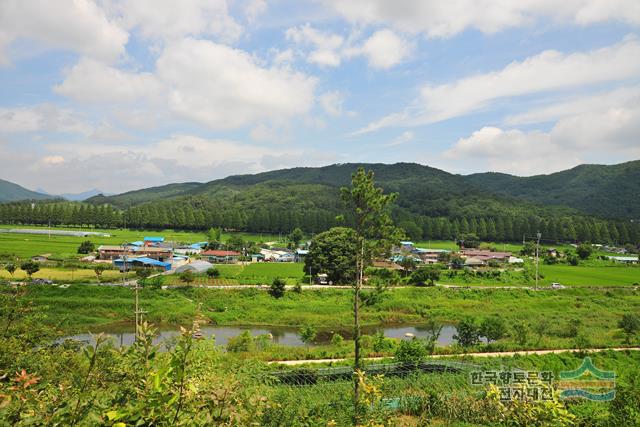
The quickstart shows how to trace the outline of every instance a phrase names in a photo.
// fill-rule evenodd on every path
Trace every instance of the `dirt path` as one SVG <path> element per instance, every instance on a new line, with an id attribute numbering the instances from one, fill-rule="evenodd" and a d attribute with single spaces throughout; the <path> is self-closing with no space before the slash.
<path id="1" fill-rule="evenodd" d="M 459 356 L 486 357 L 496 357 L 520 355 L 536 355 L 555 354 L 569 352 L 583 351 L 592 353 L 606 351 L 640 351 L 640 347 L 614 347 L 610 348 L 600 348 L 583 350 L 571 349 L 530 350 L 501 352 L 467 353 L 450 354 L 442 355 L 432 355 L 431 358 L 439 358 Z M 335 359 L 296 360 L 278 361 L 273 361 L 269 363 L 293 366 L 311 363 L 333 363 L 351 360 L 344 358 L 337 358 Z M 390 359 L 387 357 L 374 357 L 370 358 L 365 358 L 366 361 L 376 361 Z"/>

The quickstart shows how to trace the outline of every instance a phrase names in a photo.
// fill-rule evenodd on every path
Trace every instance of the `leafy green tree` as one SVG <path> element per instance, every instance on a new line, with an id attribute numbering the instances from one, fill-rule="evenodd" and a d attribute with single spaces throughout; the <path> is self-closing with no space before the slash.
<path id="1" fill-rule="evenodd" d="M 109 269 L 109 266 L 105 264 L 98 264 L 93 268 L 94 272 L 96 275 L 98 282 L 102 281 L 101 280 L 102 275 L 105 270 Z"/>
<path id="2" fill-rule="evenodd" d="M 300 327 L 299 333 L 300 339 L 309 347 L 311 343 L 312 344 L 316 337 L 317 333 L 317 330 L 312 326 L 310 325 L 306 325 L 301 328 Z"/>
<path id="3" fill-rule="evenodd" d="M 478 326 L 473 318 L 469 317 L 465 317 L 460 321 L 456 327 L 456 333 L 452 338 L 457 341 L 459 345 L 466 349 L 466 348 L 471 347 L 477 345 L 480 341 L 480 331 Z"/>
<path id="4" fill-rule="evenodd" d="M 32 275 L 36 273 L 40 270 L 40 267 L 38 263 L 30 261 L 21 264 L 20 269 L 26 272 L 27 275 L 30 280 L 32 276 Z"/>
<path id="5" fill-rule="evenodd" d="M 525 322 L 519 321 L 512 324 L 512 336 L 518 345 L 523 346 L 527 344 L 529 332 L 529 326 Z"/>
<path id="6" fill-rule="evenodd" d="M 412 257 L 407 256 L 403 256 L 399 262 L 399 265 L 402 267 L 404 274 L 405 277 L 409 275 L 410 273 L 414 271 L 417 265 L 417 261 Z"/>
<path id="7" fill-rule="evenodd" d="M 334 345 L 339 345 L 343 343 L 344 342 L 344 338 L 338 333 L 334 333 L 332 336 L 331 340 L 331 344 Z"/>
<path id="8" fill-rule="evenodd" d="M 215 278 L 219 277 L 221 273 L 220 272 L 216 267 L 211 267 L 206 270 L 206 275 L 211 278 Z"/>
<path id="9" fill-rule="evenodd" d="M 363 168 L 359 168 L 352 176 L 351 188 L 342 187 L 341 191 L 342 197 L 353 219 L 357 246 L 354 252 L 356 264 L 356 281 L 354 287 L 353 305 L 354 309 L 354 369 L 361 370 L 360 336 L 361 338 L 359 309 L 360 299 L 360 291 L 362 286 L 365 267 L 373 258 L 389 251 L 390 247 L 400 241 L 401 231 L 395 227 L 390 215 L 391 206 L 397 197 L 397 193 L 385 195 L 382 189 L 375 186 L 373 171 L 366 173 Z M 358 422 L 360 411 L 360 382 L 354 377 L 354 399 L 355 421 Z"/>
<path id="10" fill-rule="evenodd" d="M 536 252 L 536 243 L 535 243 L 531 241 L 527 241 L 523 246 L 520 251 L 520 254 L 526 256 L 534 256 Z"/>
<path id="11" fill-rule="evenodd" d="M 17 268 L 15 264 L 11 263 L 7 264 L 6 264 L 4 268 L 11 276 L 13 279 L 13 275 Z"/>
<path id="12" fill-rule="evenodd" d="M 312 239 L 308 254 L 305 258 L 305 271 L 310 271 L 313 276 L 322 273 L 327 274 L 328 280 L 335 284 L 342 284 L 351 282 L 355 279 L 356 255 L 357 248 L 356 243 L 356 233 L 351 228 L 335 227 L 325 232 L 318 234 Z"/>
<path id="13" fill-rule="evenodd" d="M 475 234 L 471 233 L 466 233 L 468 234 L 464 234 L 458 241 L 457 244 L 462 248 L 477 248 L 479 247 L 481 242 L 480 241 L 479 237 Z"/>
<path id="14" fill-rule="evenodd" d="M 421 267 L 412 273 L 410 279 L 411 283 L 418 286 L 426 286 L 427 284 L 431 286 L 435 285 L 435 282 L 440 279 L 441 271 L 439 267 L 433 265 L 431 266 L 425 266 Z"/>
<path id="15" fill-rule="evenodd" d="M 136 277 L 138 277 L 140 279 L 145 279 L 149 277 L 152 273 L 152 269 L 143 267 L 139 268 L 136 268 L 135 271 Z"/>
<path id="16" fill-rule="evenodd" d="M 532 328 L 537 337 L 537 340 L 536 342 L 538 345 L 549 328 L 549 323 L 547 319 L 546 318 L 542 318 L 533 324 Z"/>
<path id="17" fill-rule="evenodd" d="M 631 338 L 636 335 L 640 332 L 640 317 L 636 314 L 632 313 L 624 314 L 618 323 L 618 327 L 622 329 L 625 334 L 626 338 L 626 343 L 629 344 L 631 343 Z"/>
<path id="18" fill-rule="evenodd" d="M 406 220 L 399 223 L 398 225 L 405 233 L 408 238 L 414 240 L 419 240 L 422 236 L 422 230 L 414 221 Z"/>
<path id="19" fill-rule="evenodd" d="M 300 228 L 296 227 L 289 235 L 289 239 L 296 248 L 300 243 L 304 237 L 304 233 L 303 232 Z"/>
<path id="20" fill-rule="evenodd" d="M 505 322 L 501 317 L 497 316 L 492 316 L 484 319 L 480 325 L 480 330 L 479 328 L 480 335 L 486 338 L 488 343 L 499 340 L 505 336 L 507 331 L 507 327 Z"/>
<path id="21" fill-rule="evenodd" d="M 576 248 L 576 252 L 580 259 L 588 259 L 591 255 L 593 251 L 593 248 L 591 244 L 586 243 L 582 243 Z"/>
<path id="22" fill-rule="evenodd" d="M 277 299 L 282 298 L 285 294 L 286 287 L 286 283 L 281 279 L 279 278 L 275 278 L 270 286 L 269 293 L 271 296 Z"/>
<path id="23" fill-rule="evenodd" d="M 229 250 L 235 250 L 233 251 L 243 252 L 244 250 L 245 244 L 243 238 L 236 234 L 232 234 L 234 235 L 230 236 L 226 243 L 227 246 Z"/>
<path id="24" fill-rule="evenodd" d="M 88 254 L 95 251 L 95 244 L 89 240 L 86 240 L 82 242 L 78 248 L 77 253 L 80 254 Z"/>

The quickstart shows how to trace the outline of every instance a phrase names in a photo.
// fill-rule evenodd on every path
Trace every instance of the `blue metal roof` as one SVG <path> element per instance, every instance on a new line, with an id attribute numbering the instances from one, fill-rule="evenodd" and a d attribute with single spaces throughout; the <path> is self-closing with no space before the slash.
<path id="1" fill-rule="evenodd" d="M 129 245 L 138 246 L 143 246 L 144 244 L 144 242 L 142 241 L 133 241 L 135 242 L 130 242 Z"/>
<path id="2" fill-rule="evenodd" d="M 144 241 L 153 242 L 164 242 L 164 237 L 144 237 Z"/>
<path id="3" fill-rule="evenodd" d="M 144 265 L 148 265 L 162 267 L 168 270 L 171 268 L 171 263 L 159 261 L 151 258 L 145 257 L 139 257 L 127 259 L 127 264 L 132 264 L 139 263 Z M 123 264 L 124 260 L 120 258 L 113 261 L 114 265 Z"/>
<path id="4" fill-rule="evenodd" d="M 200 249 L 208 245 L 208 242 L 198 242 L 196 243 L 192 244 L 191 243 L 190 248 L 196 249 Z"/>

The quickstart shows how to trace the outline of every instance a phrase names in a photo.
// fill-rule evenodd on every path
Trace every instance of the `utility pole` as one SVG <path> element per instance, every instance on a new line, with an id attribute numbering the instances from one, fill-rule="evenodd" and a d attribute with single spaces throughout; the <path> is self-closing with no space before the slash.
<path id="1" fill-rule="evenodd" d="M 536 291 L 538 289 L 539 281 L 539 248 L 541 236 L 542 236 L 540 232 L 537 232 L 536 253 L 536 283 L 535 287 Z"/>

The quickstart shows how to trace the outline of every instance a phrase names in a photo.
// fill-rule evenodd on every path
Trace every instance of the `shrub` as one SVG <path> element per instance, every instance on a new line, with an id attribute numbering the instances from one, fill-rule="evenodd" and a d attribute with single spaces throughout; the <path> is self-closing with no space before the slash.
<path id="1" fill-rule="evenodd" d="M 626 338 L 626 343 L 629 344 L 631 343 L 631 338 L 635 335 L 640 331 L 640 317 L 636 314 L 628 313 L 630 314 L 624 314 L 618 323 L 618 327 L 622 329 L 625 334 Z"/>
<path id="2" fill-rule="evenodd" d="M 207 269 L 206 274 L 209 278 L 216 278 L 220 276 L 220 271 L 215 267 L 209 267 L 211 268 Z"/>
<path id="3" fill-rule="evenodd" d="M 497 316 L 493 316 L 484 319 L 481 324 L 479 332 L 481 336 L 484 336 L 487 340 L 487 342 L 496 341 L 502 338 L 506 335 L 506 325 L 504 321 L 501 317 Z"/>
<path id="4" fill-rule="evenodd" d="M 529 331 L 529 326 L 524 322 L 520 321 L 512 324 L 512 336 L 518 345 L 523 346 L 527 343 L 528 339 Z"/>
<path id="5" fill-rule="evenodd" d="M 286 284 L 283 280 L 279 278 L 275 278 L 272 283 L 268 292 L 273 297 L 277 299 L 278 299 L 284 296 L 286 288 Z"/>
<path id="6" fill-rule="evenodd" d="M 478 344 L 479 342 L 480 331 L 474 319 L 470 317 L 466 317 L 460 321 L 456 328 L 458 332 L 452 338 L 458 342 L 459 346 L 460 345 L 464 348 L 470 347 Z"/>
<path id="7" fill-rule="evenodd" d="M 335 332 L 332 336 L 331 340 L 331 344 L 335 345 L 339 345 L 343 343 L 344 339 L 340 334 L 336 333 Z"/>
<path id="8" fill-rule="evenodd" d="M 189 270 L 180 274 L 180 280 L 185 283 L 191 283 L 195 280 L 194 275 L 191 270 L 190 272 Z"/>
<path id="9" fill-rule="evenodd" d="M 248 352 L 253 350 L 255 347 L 254 340 L 249 331 L 244 331 L 239 335 L 235 337 L 230 338 L 227 343 L 227 351 L 234 353 Z"/>
<path id="10" fill-rule="evenodd" d="M 301 327 L 298 334 L 303 342 L 308 346 L 315 340 L 317 333 L 317 331 L 313 326 L 309 325 L 308 325 Z"/>
<path id="11" fill-rule="evenodd" d="M 92 242 L 88 240 L 81 242 L 77 250 L 78 255 L 79 254 L 88 254 L 95 251 L 95 244 Z"/>
<path id="12" fill-rule="evenodd" d="M 380 353 L 389 352 L 394 350 L 396 346 L 394 340 L 385 337 L 383 331 L 378 331 L 374 336 L 372 348 L 376 353 Z"/>
<path id="13" fill-rule="evenodd" d="M 584 244 L 580 244 L 576 249 L 576 252 L 580 259 L 588 259 L 591 255 L 593 251 L 593 249 L 592 245 L 587 243 L 582 243 Z"/>
<path id="14" fill-rule="evenodd" d="M 409 363 L 417 363 L 423 360 L 427 356 L 427 352 L 424 343 L 420 340 L 414 337 L 410 340 L 404 340 L 400 341 L 399 345 L 395 353 L 395 358 L 398 362 Z"/>

